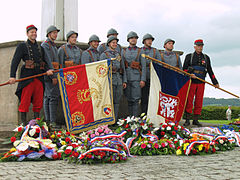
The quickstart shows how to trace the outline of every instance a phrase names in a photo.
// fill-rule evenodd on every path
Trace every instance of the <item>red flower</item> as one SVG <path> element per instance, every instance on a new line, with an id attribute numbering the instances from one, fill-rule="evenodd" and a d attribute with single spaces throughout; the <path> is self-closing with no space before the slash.
<path id="1" fill-rule="evenodd" d="M 36 120 L 40 120 L 40 118 L 36 118 Z"/>
<path id="2" fill-rule="evenodd" d="M 14 137 L 11 137 L 10 141 L 11 139 L 11 142 L 15 142 L 16 141 L 16 137 L 12 136 Z"/>
<path id="3" fill-rule="evenodd" d="M 127 124 L 126 123 L 125 128 L 128 128 L 130 126 Z"/>
<path id="4" fill-rule="evenodd" d="M 144 123 L 140 123 L 141 126 L 144 126 Z"/>
<path id="5" fill-rule="evenodd" d="M 88 157 L 86 158 L 92 158 L 92 155 L 90 154 L 85 155 Z"/>
<path id="6" fill-rule="evenodd" d="M 90 141 L 90 138 L 87 138 L 87 141 Z"/>
<path id="7" fill-rule="evenodd" d="M 176 135 L 176 132 L 174 131 L 172 131 L 172 135 Z"/>
<path id="8" fill-rule="evenodd" d="M 164 149 L 165 146 L 165 143 L 161 143 L 161 145 Z"/>
<path id="9" fill-rule="evenodd" d="M 166 128 L 167 126 L 168 125 L 163 125 L 162 128 Z"/>
<path id="10" fill-rule="evenodd" d="M 76 152 L 72 155 L 77 158 L 79 155 L 79 154 L 80 153 Z"/>
<path id="11" fill-rule="evenodd" d="M 18 132 L 21 132 L 23 128 L 22 127 L 18 127 Z"/>
<path id="12" fill-rule="evenodd" d="M 71 132 L 66 132 L 66 136 L 67 134 L 69 137 L 70 133 Z"/>
<path id="13" fill-rule="evenodd" d="M 148 141 L 149 145 L 150 144 L 154 143 L 152 141 Z"/>
<path id="14" fill-rule="evenodd" d="M 58 131 L 59 134 L 63 133 L 61 132 L 63 131 Z"/>
<path id="15" fill-rule="evenodd" d="M 132 129 L 127 129 L 128 132 L 132 131 L 130 130 Z"/>
<path id="16" fill-rule="evenodd" d="M 66 142 L 70 142 L 70 138 L 68 137 L 66 137 L 65 140 Z"/>
<path id="17" fill-rule="evenodd" d="M 144 149 L 146 148 L 146 144 L 141 144 L 141 148 Z"/>
<path id="18" fill-rule="evenodd" d="M 161 131 L 161 135 L 164 136 L 165 134 L 165 132 L 163 131 Z"/>
<path id="19" fill-rule="evenodd" d="M 192 152 L 193 154 L 197 154 L 197 150 L 193 149 Z"/>
<path id="20" fill-rule="evenodd" d="M 70 145 L 74 148 L 79 147 L 79 145 L 75 144 Z"/>
<path id="21" fill-rule="evenodd" d="M 61 137 L 61 134 L 57 134 L 57 137 Z"/>
<path id="22" fill-rule="evenodd" d="M 177 150 L 181 148 L 181 146 L 179 146 L 178 145 Z"/>
<path id="23" fill-rule="evenodd" d="M 206 147 L 205 152 L 208 153 L 208 149 Z"/>
<path id="24" fill-rule="evenodd" d="M 159 146 L 156 142 L 154 145 L 154 148 L 158 149 L 159 147 Z"/>
<path id="25" fill-rule="evenodd" d="M 65 152 L 65 154 L 69 154 L 73 151 L 70 149 L 66 149 Z"/>
<path id="26" fill-rule="evenodd" d="M 36 133 L 40 133 L 40 128 L 36 128 Z"/>
<path id="27" fill-rule="evenodd" d="M 215 147 L 214 149 L 213 147 L 212 152 L 215 153 L 216 151 Z"/>
<path id="28" fill-rule="evenodd" d="M 56 154 L 58 155 L 58 159 L 61 159 L 61 155 L 63 155 L 59 152 Z"/>
<path id="29" fill-rule="evenodd" d="M 177 126 L 174 126 L 174 130 L 178 130 Z"/>
<path id="30" fill-rule="evenodd" d="M 58 159 L 58 154 L 53 154 L 53 156 L 52 156 L 54 160 Z"/>
<path id="31" fill-rule="evenodd" d="M 48 139 L 45 137 L 43 137 L 43 139 Z"/>

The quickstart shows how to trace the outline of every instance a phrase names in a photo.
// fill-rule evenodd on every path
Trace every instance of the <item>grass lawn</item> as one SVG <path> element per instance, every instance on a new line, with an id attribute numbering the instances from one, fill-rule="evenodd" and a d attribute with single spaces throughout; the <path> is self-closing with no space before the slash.
<path id="1" fill-rule="evenodd" d="M 219 124 L 228 124 L 233 121 L 223 120 L 200 120 L 198 121 L 206 123 Z"/>

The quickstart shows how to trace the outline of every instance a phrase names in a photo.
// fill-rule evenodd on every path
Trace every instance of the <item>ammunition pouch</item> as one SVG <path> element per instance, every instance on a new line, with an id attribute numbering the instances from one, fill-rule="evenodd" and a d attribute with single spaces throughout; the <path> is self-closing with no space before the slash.
<path id="1" fill-rule="evenodd" d="M 58 62 L 52 62 L 52 65 L 54 69 L 59 69 L 60 66 Z"/>
<path id="2" fill-rule="evenodd" d="M 32 60 L 26 60 L 24 66 L 25 64 L 25 68 L 27 69 L 31 69 L 40 68 L 42 70 L 46 69 L 45 68 L 45 62 L 41 61 L 40 63 L 36 63 Z"/>
<path id="3" fill-rule="evenodd" d="M 130 67 L 133 69 L 137 69 L 140 73 L 141 74 L 142 73 L 141 70 L 140 62 L 132 61 Z"/>
<path id="4" fill-rule="evenodd" d="M 75 65 L 75 63 L 71 60 L 67 61 L 65 61 L 65 67 L 70 67 Z"/>

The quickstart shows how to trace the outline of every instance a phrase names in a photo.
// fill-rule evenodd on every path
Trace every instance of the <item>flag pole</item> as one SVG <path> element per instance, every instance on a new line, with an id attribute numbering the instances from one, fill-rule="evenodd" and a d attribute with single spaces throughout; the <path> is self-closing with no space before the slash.
<path id="1" fill-rule="evenodd" d="M 148 59 L 149 59 L 153 61 L 157 62 L 161 64 L 165 67 L 169 69 L 173 70 L 179 73 L 182 73 L 186 75 L 191 77 L 191 74 L 180 69 L 176 67 L 170 65 L 164 62 L 158 60 L 147 55 L 143 54 L 142 53 L 142 57 Z M 231 95 L 237 98 L 239 98 L 239 96 L 232 93 L 222 88 L 216 86 L 211 83 L 209 83 L 209 82 L 202 79 L 198 77 L 195 78 L 197 79 L 214 87 Z"/>

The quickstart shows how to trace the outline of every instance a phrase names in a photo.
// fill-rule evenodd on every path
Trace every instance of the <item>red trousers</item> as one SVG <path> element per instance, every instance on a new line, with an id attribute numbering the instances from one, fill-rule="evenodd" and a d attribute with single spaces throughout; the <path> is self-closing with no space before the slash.
<path id="1" fill-rule="evenodd" d="M 192 83 L 190 87 L 190 88 L 189 92 L 186 106 L 185 110 L 186 112 L 191 114 L 192 113 L 193 103 L 193 99 L 194 101 L 194 113 L 196 115 L 200 115 L 201 113 L 202 108 L 203 100 L 204 93 L 205 83 L 198 84 L 194 83 Z M 195 101 L 194 99 L 194 95 L 195 97 Z"/>
<path id="2" fill-rule="evenodd" d="M 43 94 L 44 90 L 43 89 L 43 85 L 41 81 L 36 78 L 34 78 L 33 82 L 32 82 L 22 89 L 21 100 L 19 107 L 19 112 L 27 112 L 29 111 L 29 107 L 32 101 L 33 106 L 32 110 L 34 111 L 32 112 L 40 112 L 43 106 Z"/>

